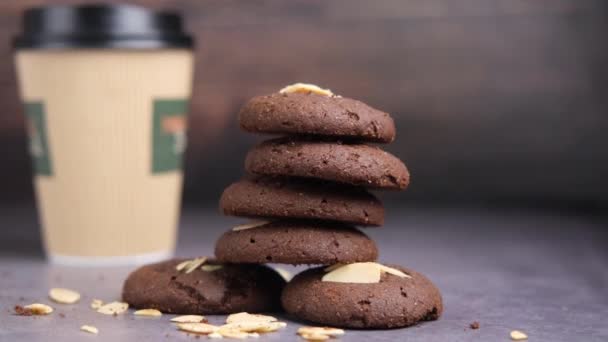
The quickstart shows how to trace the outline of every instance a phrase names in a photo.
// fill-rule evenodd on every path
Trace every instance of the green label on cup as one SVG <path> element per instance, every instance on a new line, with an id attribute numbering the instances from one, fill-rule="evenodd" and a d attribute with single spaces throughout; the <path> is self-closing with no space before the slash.
<path id="1" fill-rule="evenodd" d="M 47 131 L 44 106 L 42 102 L 30 102 L 25 103 L 26 125 L 29 138 L 29 150 L 33 163 L 33 167 L 34 173 L 38 175 L 51 176 L 52 174 L 52 166 Z"/>
<path id="2" fill-rule="evenodd" d="M 159 173 L 172 171 L 181 169 L 182 161 L 182 157 L 186 147 L 186 115 L 188 103 L 185 99 L 156 99 L 153 104 L 153 125 L 152 148 L 152 173 Z"/>

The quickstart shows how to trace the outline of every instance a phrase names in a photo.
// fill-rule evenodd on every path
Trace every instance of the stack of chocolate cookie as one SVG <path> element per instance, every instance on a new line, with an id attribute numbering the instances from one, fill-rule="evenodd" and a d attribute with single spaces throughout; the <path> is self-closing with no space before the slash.
<path id="1" fill-rule="evenodd" d="M 295 84 L 276 93 L 251 99 L 240 111 L 240 127 L 249 132 L 286 135 L 279 138 L 264 141 L 251 149 L 246 157 L 245 168 L 249 176 L 228 187 L 221 197 L 220 206 L 224 214 L 265 220 L 237 227 L 223 234 L 216 244 L 215 253 L 218 261 L 228 263 L 274 263 L 332 265 L 308 270 L 296 276 L 283 291 L 282 303 L 286 311 L 301 319 L 334 326 L 372 328 L 407 326 L 422 320 L 436 319 L 442 311 L 441 296 L 430 281 L 418 273 L 396 266 L 390 267 L 375 263 L 379 253 L 375 243 L 354 226 L 381 226 L 384 220 L 384 206 L 368 189 L 404 190 L 409 184 L 409 172 L 398 158 L 369 143 L 389 143 L 395 139 L 395 125 L 389 114 L 375 109 L 359 101 L 339 96 L 313 85 Z"/>

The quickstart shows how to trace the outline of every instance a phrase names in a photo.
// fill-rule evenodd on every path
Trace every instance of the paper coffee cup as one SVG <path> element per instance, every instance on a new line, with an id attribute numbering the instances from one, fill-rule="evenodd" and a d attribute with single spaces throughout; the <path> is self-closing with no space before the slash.
<path id="1" fill-rule="evenodd" d="M 51 261 L 63 263 L 98 264 L 117 264 L 147 262 L 171 257 L 175 246 L 182 185 L 182 158 L 186 144 L 186 114 L 191 93 L 193 66 L 192 41 L 182 32 L 179 17 L 173 14 L 153 13 L 139 7 L 103 5 L 74 7 L 54 6 L 26 11 L 24 19 L 24 33 L 15 40 L 17 73 L 26 116 L 36 193 L 46 252 Z"/>

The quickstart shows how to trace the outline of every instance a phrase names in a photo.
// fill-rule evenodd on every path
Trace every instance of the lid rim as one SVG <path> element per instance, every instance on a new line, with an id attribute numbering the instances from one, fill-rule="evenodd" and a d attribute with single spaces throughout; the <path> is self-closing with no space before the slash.
<path id="1" fill-rule="evenodd" d="M 157 37 L 149 37 L 151 38 L 129 36 L 125 37 L 116 36 L 80 37 L 75 36 L 69 37 L 28 37 L 18 36 L 13 41 L 12 45 L 14 50 L 27 49 L 39 49 L 82 48 L 124 48 L 135 49 L 158 48 L 171 48 L 194 49 L 195 44 L 191 37 L 185 36 L 167 38 Z"/>
<path id="2" fill-rule="evenodd" d="M 23 49 L 94 48 L 114 48 L 137 49 L 160 48 L 181 48 L 194 49 L 194 38 L 183 30 L 181 15 L 171 11 L 154 11 L 137 5 L 85 4 L 80 6 L 58 5 L 53 5 L 33 7 L 25 11 L 22 16 L 22 30 L 12 39 L 12 48 L 16 50 Z"/>

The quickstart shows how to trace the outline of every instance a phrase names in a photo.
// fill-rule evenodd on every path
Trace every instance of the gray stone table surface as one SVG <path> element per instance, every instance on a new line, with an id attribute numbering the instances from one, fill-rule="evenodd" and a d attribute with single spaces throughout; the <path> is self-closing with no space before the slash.
<path id="1" fill-rule="evenodd" d="M 379 244 L 381 260 L 406 265 L 428 275 L 442 291 L 446 311 L 440 320 L 405 329 L 365 331 L 349 330 L 340 341 L 509 341 L 509 332 L 514 329 L 527 332 L 530 341 L 608 341 L 608 228 L 606 218 L 513 211 L 458 209 L 402 209 L 389 211 L 386 227 L 365 230 Z M 169 323 L 170 315 L 154 319 L 134 317 L 131 313 L 114 317 L 97 314 L 88 307 L 92 297 L 108 301 L 119 299 L 122 282 L 132 267 L 102 268 L 83 268 L 48 265 L 43 259 L 33 209 L 0 209 L 0 341 L 191 341 L 195 338 L 178 331 Z M 189 210 L 184 211 L 177 252 L 179 256 L 212 255 L 214 241 L 224 230 L 243 221 L 232 218 L 223 218 L 215 211 Z M 47 292 L 50 287 L 66 287 L 76 289 L 83 294 L 82 300 L 76 305 L 53 304 L 57 312 L 46 317 L 22 317 L 13 314 L 13 306 L 36 302 L 48 303 Z M 295 331 L 301 324 L 286 316 L 277 314 L 288 322 L 288 327 L 280 332 L 260 336 L 259 341 L 298 341 Z M 78 330 L 82 324 L 96 325 L 101 332 L 96 337 Z M 211 316 L 211 323 L 221 323 L 225 317 Z M 469 324 L 474 321 L 481 323 L 478 330 L 469 329 Z M 293 272 L 304 269 L 286 267 Z"/>

